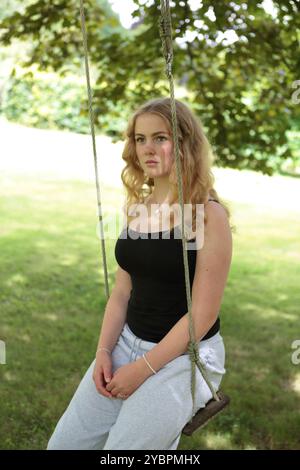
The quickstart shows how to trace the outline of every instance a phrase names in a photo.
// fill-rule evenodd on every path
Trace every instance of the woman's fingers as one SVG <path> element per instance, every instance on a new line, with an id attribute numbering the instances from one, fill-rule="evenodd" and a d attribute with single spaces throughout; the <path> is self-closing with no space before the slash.
<path id="1" fill-rule="evenodd" d="M 104 396 L 110 398 L 112 398 L 112 394 L 108 391 L 106 389 L 106 383 L 104 379 L 103 372 L 95 370 L 93 376 L 93 380 L 94 380 L 97 391 Z"/>

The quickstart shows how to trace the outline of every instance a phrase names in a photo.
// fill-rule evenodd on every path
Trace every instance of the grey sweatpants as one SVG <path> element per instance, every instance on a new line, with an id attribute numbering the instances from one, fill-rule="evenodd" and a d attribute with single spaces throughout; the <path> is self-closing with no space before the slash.
<path id="1" fill-rule="evenodd" d="M 49 441 L 47 449 L 139 450 L 166 450 L 177 449 L 183 427 L 193 416 L 191 389 L 191 363 L 189 355 L 185 353 L 168 363 L 155 374 L 151 375 L 133 394 L 126 399 L 113 399 L 103 396 L 97 391 L 92 377 L 94 365 L 94 360 L 79 385 L 69 405 L 59 421 Z M 215 390 L 218 390 L 224 372 L 225 352 L 222 336 L 218 333 L 211 338 L 199 342 L 199 355 L 205 366 L 209 378 Z M 135 336 L 126 323 L 121 333 L 118 341 L 112 353 L 113 373 L 122 366 L 135 360 L 154 347 L 156 343 L 145 341 Z M 204 407 L 212 395 L 198 368 L 196 366 L 196 406 L 194 410 Z"/>

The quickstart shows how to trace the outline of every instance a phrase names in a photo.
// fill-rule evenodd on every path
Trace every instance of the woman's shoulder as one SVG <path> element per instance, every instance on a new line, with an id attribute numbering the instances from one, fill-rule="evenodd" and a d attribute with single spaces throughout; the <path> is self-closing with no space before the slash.
<path id="1" fill-rule="evenodd" d="M 213 199 L 209 199 L 205 205 L 205 213 L 207 221 L 206 225 L 213 231 L 217 230 L 220 233 L 226 232 L 230 228 L 227 212 L 223 206 L 220 202 Z"/>
<path id="2" fill-rule="evenodd" d="M 226 214 L 226 212 L 224 208 L 221 203 L 217 200 L 211 197 L 209 197 L 207 201 L 204 204 L 204 209 L 206 214 L 214 213 L 218 214 L 219 212 L 220 214 L 222 213 Z"/>

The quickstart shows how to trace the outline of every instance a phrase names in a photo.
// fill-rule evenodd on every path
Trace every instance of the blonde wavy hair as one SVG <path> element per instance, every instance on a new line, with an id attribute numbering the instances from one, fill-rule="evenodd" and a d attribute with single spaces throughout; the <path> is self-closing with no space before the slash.
<path id="1" fill-rule="evenodd" d="M 188 106 L 175 99 L 178 130 L 178 137 L 181 162 L 183 194 L 183 204 L 192 203 L 193 213 L 193 230 L 196 216 L 195 204 L 206 204 L 209 198 L 217 200 L 224 208 L 229 220 L 231 215 L 227 203 L 221 200 L 213 186 L 215 180 L 211 170 L 215 158 L 210 143 L 205 135 L 201 121 L 195 116 Z M 121 179 L 126 191 L 126 201 L 124 209 L 127 226 L 134 217 L 130 215 L 129 208 L 134 204 L 144 203 L 146 198 L 153 193 L 154 180 L 146 175 L 140 166 L 136 152 L 135 143 L 135 127 L 137 118 L 146 113 L 155 114 L 163 118 L 173 138 L 170 98 L 159 98 L 148 101 L 139 107 L 130 118 L 124 135 L 125 143 L 122 158 L 126 164 L 121 173 Z M 169 177 L 170 191 L 171 195 L 170 206 L 174 203 L 179 203 L 178 188 L 175 158 Z M 171 210 L 171 227 L 174 227 L 174 216 Z M 207 216 L 204 211 L 204 223 L 207 223 Z"/>

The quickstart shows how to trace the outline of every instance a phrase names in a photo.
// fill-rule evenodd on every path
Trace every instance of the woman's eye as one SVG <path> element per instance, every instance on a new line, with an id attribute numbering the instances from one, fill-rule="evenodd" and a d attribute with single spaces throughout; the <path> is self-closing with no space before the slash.
<path id="1" fill-rule="evenodd" d="M 165 136 L 161 135 L 162 136 L 157 136 L 156 138 L 159 142 L 163 141 L 167 139 Z M 142 137 L 137 137 L 135 140 L 135 142 L 138 142 L 136 143 L 144 141 L 144 138 Z"/>

